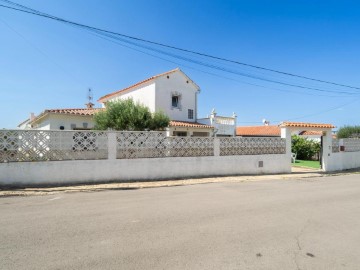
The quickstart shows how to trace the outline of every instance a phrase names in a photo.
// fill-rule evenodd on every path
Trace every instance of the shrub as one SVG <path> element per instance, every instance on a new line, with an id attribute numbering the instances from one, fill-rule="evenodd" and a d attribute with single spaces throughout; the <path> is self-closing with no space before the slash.
<path id="1" fill-rule="evenodd" d="M 170 120 L 168 116 L 161 112 L 157 112 L 153 114 L 150 112 L 149 108 L 140 104 L 136 104 L 132 99 L 125 99 L 112 102 L 107 102 L 105 110 L 101 111 L 94 115 L 95 129 L 100 130 L 105 130 L 109 129 L 118 130 L 123 130 L 140 131 L 149 129 L 150 130 L 155 130 L 162 129 L 168 126 Z"/>
<path id="2" fill-rule="evenodd" d="M 360 126 L 344 126 L 339 129 L 337 133 L 337 138 L 341 139 L 344 138 L 360 138 Z"/>
<path id="3" fill-rule="evenodd" d="M 295 135 L 293 135 L 292 138 L 292 152 L 297 153 L 297 159 L 304 160 L 311 160 L 314 156 L 320 152 L 320 150 L 321 146 L 319 142 L 305 138 Z"/>

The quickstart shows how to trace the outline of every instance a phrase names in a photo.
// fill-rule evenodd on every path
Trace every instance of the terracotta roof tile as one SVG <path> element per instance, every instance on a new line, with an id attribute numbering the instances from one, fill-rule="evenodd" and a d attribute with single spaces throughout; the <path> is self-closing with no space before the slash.
<path id="1" fill-rule="evenodd" d="M 137 83 L 128 87 L 114 92 L 106 95 L 100 98 L 99 98 L 98 102 L 103 102 L 110 97 L 114 96 L 119 94 L 130 90 L 138 86 L 150 81 L 159 77 L 173 73 L 181 69 L 177 68 L 157 75 L 156 75 L 144 80 Z"/>
<path id="2" fill-rule="evenodd" d="M 43 112 L 45 112 L 49 113 L 64 114 L 83 115 L 93 115 L 101 110 L 104 110 L 101 108 L 94 108 L 90 109 L 86 108 L 68 108 L 64 109 L 48 109 Z"/>
<path id="3" fill-rule="evenodd" d="M 284 122 L 280 124 L 280 127 L 291 127 L 308 128 L 326 128 L 326 129 L 330 128 L 334 128 L 336 127 L 331 124 L 313 123 L 294 122 Z"/>
<path id="4" fill-rule="evenodd" d="M 201 128 L 209 128 L 213 129 L 214 127 L 212 126 L 199 123 L 195 122 L 177 121 L 172 120 L 169 124 L 170 127 L 184 127 Z"/>
<path id="5" fill-rule="evenodd" d="M 298 134 L 304 136 L 315 135 L 320 136 L 322 135 L 322 131 L 317 131 L 305 130 L 307 131 L 303 131 Z"/>
<path id="6" fill-rule="evenodd" d="M 48 109 L 44 110 L 41 114 L 36 117 L 31 121 L 30 120 L 30 124 L 34 123 L 48 114 L 62 114 L 88 116 L 92 116 L 96 113 L 102 110 L 105 110 L 102 108 L 90 108 L 92 109 L 84 108 L 67 108 L 63 109 Z"/>
<path id="7" fill-rule="evenodd" d="M 236 129 L 236 135 L 239 136 L 280 136 L 281 134 L 280 127 L 276 126 L 238 126 Z"/>

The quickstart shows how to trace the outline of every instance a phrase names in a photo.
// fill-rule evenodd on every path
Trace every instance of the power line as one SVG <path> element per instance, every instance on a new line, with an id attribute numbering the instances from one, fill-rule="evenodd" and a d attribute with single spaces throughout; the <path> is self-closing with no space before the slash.
<path id="1" fill-rule="evenodd" d="M 327 97 L 345 97 L 343 96 L 338 96 L 340 95 L 333 96 L 318 94 L 309 93 L 282 89 L 278 88 L 270 87 L 253 83 L 242 81 L 232 78 L 224 76 L 214 73 L 195 68 L 190 66 L 186 65 L 158 56 L 130 46 L 119 42 L 118 41 L 107 38 L 102 35 L 98 35 L 97 33 L 89 32 L 90 33 L 100 38 L 116 44 L 135 51 L 160 59 L 167 62 L 173 63 L 177 65 L 181 66 L 197 71 L 214 76 L 228 80 L 234 81 L 239 83 L 253 86 L 272 90 L 277 91 L 288 93 L 292 93 L 304 95 L 318 96 Z M 354 96 L 348 96 L 346 98 L 351 98 Z"/>
<path id="2" fill-rule="evenodd" d="M 358 87 L 337 83 L 309 77 L 295 74 L 291 73 L 263 67 L 246 63 L 225 58 L 203 53 L 173 46 L 149 40 L 132 36 L 119 33 L 103 29 L 82 24 L 67 20 L 38 11 L 16 3 L 11 1 L 5 0 L 0 0 L 8 4 L 14 5 L 18 7 L 25 8 L 26 10 L 8 6 L 0 5 L 2 7 L 43 17 L 66 23 L 85 28 L 123 37 L 134 40 L 146 43 L 163 47 L 197 55 L 226 62 L 253 68 L 272 72 L 289 76 L 317 82 L 339 86 L 353 89 L 360 90 L 360 87 Z M 287 86 L 293 86 L 295 85 L 289 84 Z"/>
<path id="3" fill-rule="evenodd" d="M 17 4 L 16 5 L 26 9 L 29 11 L 20 10 L 16 8 L 11 8 L 13 9 L 32 14 L 44 17 L 49 18 L 78 27 L 97 33 L 97 34 L 106 36 L 110 38 L 149 50 L 185 61 L 210 68 L 240 76 L 247 77 L 251 79 L 257 80 L 261 80 L 270 83 L 275 83 L 280 84 L 286 86 L 294 87 L 306 90 L 311 90 L 321 92 L 325 92 L 342 94 L 351 95 L 355 95 L 355 93 L 343 91 L 338 91 L 326 90 L 318 88 L 312 87 L 303 86 L 298 84 L 289 83 L 257 76 L 251 74 L 240 72 L 234 70 L 203 62 L 204 61 L 194 60 L 187 57 L 181 56 L 161 50 L 153 48 L 127 40 L 125 40 L 116 35 L 112 34 L 113 32 L 92 27 L 68 21 L 48 14 L 42 13 L 33 9 Z M 8 3 L 13 3 L 10 1 L 2 0 Z"/>
<path id="4" fill-rule="evenodd" d="M 204 73 L 223 78 L 245 84 L 269 89 L 277 91 L 286 92 L 290 92 L 299 94 L 303 94 L 317 96 L 327 96 L 325 95 L 318 95 L 287 90 L 270 87 L 265 86 L 247 82 L 241 81 L 209 72 L 192 68 L 193 67 L 185 66 Z M 166 61 L 178 64 L 178 63 L 158 56 L 153 54 L 150 54 L 140 50 L 134 48 L 104 37 L 104 35 L 110 38 L 114 38 L 122 42 L 129 43 L 125 40 L 114 37 L 112 35 L 100 33 L 97 31 L 89 31 L 94 32 L 96 36 L 117 44 L 131 49 Z M 154 51 L 161 53 L 166 54 L 172 57 L 178 58 L 182 60 L 193 62 L 191 59 L 182 57 L 162 51 L 156 50 Z M 15 5 L 25 8 L 34 12 L 39 13 L 38 11 L 23 6 L 19 4 Z M 247 76 L 252 78 L 252 75 L 245 74 L 241 74 L 231 71 L 229 73 L 234 73 L 238 75 L 242 75 Z M 201 62 L 196 62 L 194 63 L 204 65 L 209 67 L 209 65 L 205 64 Z M 225 70 L 215 66 L 211 66 L 210 67 L 219 69 L 224 71 Z M 153 48 L 151 48 L 144 46 L 140 46 L 149 50 Z M 13 29 L 11 29 L 23 38 L 26 39 Z M 130 44 L 136 46 L 140 45 L 130 42 Z M 48 57 L 36 47 L 34 47 L 47 57 Z M 11 1 L 1 0 L 3 1 L 11 3 Z M 328 91 L 332 92 L 339 93 L 337 91 Z M 313 89 L 311 88 L 302 87 L 308 89 Z M 332 97 L 339 97 L 337 96 L 329 96 Z M 260 77 L 255 79 L 261 79 Z M 317 88 L 312 90 L 318 90 Z M 348 92 L 342 92 L 346 94 Z M 322 89 L 318 91 L 323 91 Z"/>
<path id="5" fill-rule="evenodd" d="M 254 75 L 233 70 L 216 65 L 203 62 L 204 61 L 195 60 L 182 56 L 167 52 L 161 50 L 148 47 L 149 46 L 140 45 L 130 41 L 127 41 L 118 37 L 114 37 L 107 34 L 99 33 L 96 31 L 98 34 L 106 36 L 131 45 L 139 47 L 159 53 L 172 57 L 185 61 L 203 66 L 221 71 L 257 80 L 261 80 L 267 82 L 280 84 L 285 86 L 289 86 L 303 89 L 307 90 L 311 90 L 320 92 L 339 93 L 350 95 L 356 95 L 352 92 L 340 91 L 327 90 L 313 87 L 309 87 L 296 84 L 289 83 L 283 82 L 276 80 L 265 78 Z"/>

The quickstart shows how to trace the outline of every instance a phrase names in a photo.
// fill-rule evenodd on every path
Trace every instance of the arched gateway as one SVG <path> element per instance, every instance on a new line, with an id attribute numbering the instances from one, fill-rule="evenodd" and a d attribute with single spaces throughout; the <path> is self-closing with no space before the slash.
<path id="1" fill-rule="evenodd" d="M 321 139 L 322 147 L 320 159 L 321 161 L 323 171 L 329 171 L 328 165 L 330 157 L 332 154 L 332 129 L 336 127 L 331 124 L 314 123 L 292 122 L 284 122 L 280 124 L 281 132 L 281 137 L 286 139 L 286 153 L 289 157 L 289 164 L 291 161 L 291 134 L 296 131 L 303 131 L 307 130 L 312 131 L 322 131 Z"/>

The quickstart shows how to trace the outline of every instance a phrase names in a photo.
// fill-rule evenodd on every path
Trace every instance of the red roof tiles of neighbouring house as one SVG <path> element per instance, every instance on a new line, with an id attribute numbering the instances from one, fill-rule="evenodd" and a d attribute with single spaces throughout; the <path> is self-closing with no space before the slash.
<path id="1" fill-rule="evenodd" d="M 331 124 L 313 123 L 294 122 L 293 122 L 284 122 L 280 124 L 280 127 L 288 127 L 305 128 L 320 128 L 329 129 L 334 128 L 336 127 Z"/>
<path id="2" fill-rule="evenodd" d="M 322 136 L 322 131 L 317 131 L 305 130 L 307 131 L 303 131 L 299 133 L 299 135 L 306 136 L 314 135 L 318 136 Z"/>
<path id="3" fill-rule="evenodd" d="M 212 129 L 215 127 L 208 125 L 202 124 L 195 122 L 176 121 L 174 121 L 173 119 L 169 124 L 170 127 L 183 127 L 200 128 L 207 128 Z"/>
<path id="4" fill-rule="evenodd" d="M 98 102 L 102 103 L 103 102 L 104 102 L 109 98 L 113 96 L 115 96 L 121 93 L 123 93 L 131 90 L 136 87 L 153 80 L 162 76 L 168 75 L 178 71 L 182 71 L 178 68 L 172 70 L 156 75 L 144 80 L 125 88 L 111 93 L 104 96 L 98 99 Z M 199 88 L 189 77 L 188 80 L 192 82 L 197 88 Z M 186 74 L 185 76 L 187 77 Z"/>
<path id="5" fill-rule="evenodd" d="M 281 134 L 280 127 L 276 126 L 238 126 L 236 129 L 236 135 L 239 136 L 280 136 Z"/>
<path id="6" fill-rule="evenodd" d="M 48 109 L 43 112 L 49 113 L 64 114 L 84 115 L 93 115 L 97 112 L 101 110 L 103 110 L 103 108 L 90 108 L 92 109 L 84 108 L 70 108 L 66 109 Z"/>

